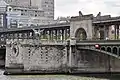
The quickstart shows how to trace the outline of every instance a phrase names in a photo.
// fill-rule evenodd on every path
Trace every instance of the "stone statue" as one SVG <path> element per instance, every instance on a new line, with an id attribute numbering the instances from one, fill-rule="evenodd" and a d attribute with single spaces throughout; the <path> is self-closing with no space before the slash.
<path id="1" fill-rule="evenodd" d="M 39 30 L 41 29 L 35 30 L 37 29 L 31 29 L 33 30 L 35 35 L 35 39 L 39 41 L 40 42 L 41 31 L 42 32 L 45 30 Z"/>

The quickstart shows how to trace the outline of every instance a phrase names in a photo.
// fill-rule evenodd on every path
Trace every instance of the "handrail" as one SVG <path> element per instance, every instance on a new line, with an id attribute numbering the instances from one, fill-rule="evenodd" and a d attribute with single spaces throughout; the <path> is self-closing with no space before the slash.
<path id="1" fill-rule="evenodd" d="M 119 59 L 120 59 L 120 56 L 116 55 L 112 53 L 101 50 L 89 48 L 77 48 L 80 49 L 85 49 L 94 51 L 103 53 L 116 58 Z"/>
<path id="2" fill-rule="evenodd" d="M 80 42 L 77 41 L 76 45 L 93 45 L 97 44 L 104 45 L 120 45 L 120 40 L 85 40 L 87 41 L 83 40 L 85 41 L 78 41 Z"/>

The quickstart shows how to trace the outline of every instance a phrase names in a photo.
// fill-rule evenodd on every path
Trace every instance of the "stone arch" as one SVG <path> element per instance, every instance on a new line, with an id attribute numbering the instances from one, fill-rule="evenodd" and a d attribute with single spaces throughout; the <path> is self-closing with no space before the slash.
<path id="1" fill-rule="evenodd" d="M 107 52 L 112 52 L 112 51 L 111 47 L 107 47 Z"/>
<path id="2" fill-rule="evenodd" d="M 105 47 L 101 47 L 101 50 L 106 51 Z"/>
<path id="3" fill-rule="evenodd" d="M 77 40 L 86 40 L 87 38 L 87 34 L 84 28 L 80 28 L 76 30 L 75 37 Z"/>
<path id="4" fill-rule="evenodd" d="M 113 47 L 113 50 L 112 50 L 114 54 L 117 54 L 118 50 L 117 47 Z"/>

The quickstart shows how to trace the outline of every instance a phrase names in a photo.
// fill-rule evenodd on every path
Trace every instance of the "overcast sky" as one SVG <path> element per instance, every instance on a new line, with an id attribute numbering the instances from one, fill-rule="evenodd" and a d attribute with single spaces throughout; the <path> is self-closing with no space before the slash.
<path id="1" fill-rule="evenodd" d="M 81 11 L 84 13 L 82 14 L 87 14 L 91 13 L 95 15 L 96 16 L 98 12 L 101 12 L 103 14 L 112 14 L 110 15 L 115 16 L 120 15 L 120 0 L 55 0 L 55 18 L 59 16 L 77 16 L 79 11 Z"/>

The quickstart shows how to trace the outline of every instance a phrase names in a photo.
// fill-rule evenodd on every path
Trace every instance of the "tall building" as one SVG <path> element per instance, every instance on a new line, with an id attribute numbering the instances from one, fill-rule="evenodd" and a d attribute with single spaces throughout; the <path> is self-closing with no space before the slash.
<path id="1" fill-rule="evenodd" d="M 11 5 L 20 6 L 30 6 L 31 2 L 31 0 L 5 0 L 5 2 Z"/>
<path id="2" fill-rule="evenodd" d="M 45 17 L 46 17 L 52 20 L 54 19 L 54 0 L 5 0 L 7 3 L 12 5 L 19 6 L 34 6 L 39 8 L 39 9 L 44 11 Z"/>
<path id="3" fill-rule="evenodd" d="M 45 14 L 45 18 L 46 17 L 53 20 L 54 18 L 54 0 L 31 0 L 31 5 L 33 6 L 37 6 L 38 8 L 43 10 Z"/>
<path id="4" fill-rule="evenodd" d="M 41 25 L 45 25 L 49 24 L 53 22 L 54 21 L 50 19 L 46 17 L 45 16 L 44 11 L 39 9 L 40 8 L 33 6 L 35 7 L 31 6 L 24 6 L 12 5 L 7 3 L 3 0 L 0 0 L 0 14 L 1 12 L 0 17 L 0 27 L 13 28 L 27 27 L 32 25 L 33 26 Z"/>
<path id="5" fill-rule="evenodd" d="M 41 5 L 42 1 L 43 0 L 31 0 L 31 6 L 34 6 L 39 8 L 40 9 L 43 7 Z"/>
<path id="6" fill-rule="evenodd" d="M 54 0 L 42 0 L 42 1 L 41 5 L 43 10 L 44 10 L 45 14 L 45 16 L 51 19 L 54 19 Z"/>
<path id="7" fill-rule="evenodd" d="M 2 24 L 7 24 L 5 25 L 6 27 L 11 28 L 11 26 L 14 27 L 16 27 L 17 24 L 17 27 L 24 27 L 34 25 L 43 25 L 55 23 L 57 22 L 54 19 L 54 0 L 0 0 L 0 5 L 0 12 L 4 12 L 2 13 L 6 15 L 0 15 L 0 25 L 3 26 Z M 1 11 L 1 10 L 3 10 L 5 11 Z"/>

